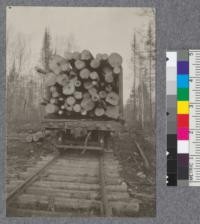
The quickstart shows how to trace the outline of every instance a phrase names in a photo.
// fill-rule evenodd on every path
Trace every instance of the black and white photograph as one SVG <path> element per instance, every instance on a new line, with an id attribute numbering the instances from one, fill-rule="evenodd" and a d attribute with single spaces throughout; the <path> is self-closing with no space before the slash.
<path id="1" fill-rule="evenodd" d="M 5 182 L 6 216 L 11 217 L 156 217 L 156 173 L 155 120 L 155 90 L 156 42 L 155 9 L 148 7 L 55 7 L 23 6 L 9 6 L 6 10 L 6 141 Z"/>

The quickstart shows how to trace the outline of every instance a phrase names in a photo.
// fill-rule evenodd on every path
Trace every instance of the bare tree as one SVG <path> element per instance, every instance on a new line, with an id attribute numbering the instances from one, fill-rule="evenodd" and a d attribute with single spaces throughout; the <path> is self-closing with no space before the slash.
<path id="1" fill-rule="evenodd" d="M 45 30 L 43 40 L 43 44 L 41 52 L 42 66 L 43 64 L 44 69 L 48 71 L 49 69 L 49 62 L 51 55 L 52 57 L 51 41 L 50 33 L 48 29 L 49 28 L 45 28 Z"/>

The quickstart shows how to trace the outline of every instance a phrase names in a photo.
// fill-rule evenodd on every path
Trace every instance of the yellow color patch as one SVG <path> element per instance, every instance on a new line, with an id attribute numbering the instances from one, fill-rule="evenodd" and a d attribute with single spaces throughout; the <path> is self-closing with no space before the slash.
<path id="1" fill-rule="evenodd" d="M 177 114 L 189 114 L 189 101 L 177 101 Z"/>

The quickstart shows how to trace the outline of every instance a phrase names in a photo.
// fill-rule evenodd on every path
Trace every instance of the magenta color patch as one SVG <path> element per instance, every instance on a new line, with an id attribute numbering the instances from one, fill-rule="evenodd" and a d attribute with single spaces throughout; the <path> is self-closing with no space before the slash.
<path id="1" fill-rule="evenodd" d="M 189 128 L 178 128 L 177 137 L 178 140 L 188 140 L 189 138 Z"/>

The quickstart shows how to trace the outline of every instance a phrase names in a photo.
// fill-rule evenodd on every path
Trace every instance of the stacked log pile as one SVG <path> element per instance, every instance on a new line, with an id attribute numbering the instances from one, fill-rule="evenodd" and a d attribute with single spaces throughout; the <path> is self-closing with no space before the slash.
<path id="1" fill-rule="evenodd" d="M 54 55 L 49 62 L 49 71 L 44 71 L 41 69 L 37 68 L 37 71 L 45 75 L 45 93 L 43 99 L 43 103 L 47 115 L 56 115 L 56 116 L 72 118 L 74 115 L 82 117 L 100 118 L 119 119 L 120 117 L 120 95 L 119 90 L 121 85 L 119 76 L 122 75 L 122 58 L 118 53 L 113 53 L 109 55 L 105 54 L 97 54 L 95 58 L 89 50 L 83 50 L 81 53 L 77 52 L 66 52 L 64 57 L 58 55 Z"/>

